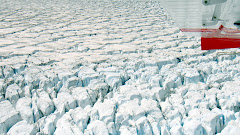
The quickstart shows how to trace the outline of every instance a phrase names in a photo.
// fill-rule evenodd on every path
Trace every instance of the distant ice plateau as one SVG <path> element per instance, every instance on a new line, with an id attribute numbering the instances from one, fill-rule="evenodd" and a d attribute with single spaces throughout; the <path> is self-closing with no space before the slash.
<path id="1" fill-rule="evenodd" d="M 239 49 L 200 51 L 200 39 L 195 37 L 186 37 L 179 30 L 164 9 L 160 1 L 152 0 L 56 0 L 49 1 L 43 0 L 32 0 L 28 1 L 18 0 L 2 0 L 0 4 L 0 134 L 14 135 L 21 134 L 40 135 L 44 134 L 65 135 L 119 135 L 146 135 L 216 135 L 236 135 L 240 133 L 240 55 L 236 54 L 228 55 L 219 55 L 218 52 L 239 52 Z"/>

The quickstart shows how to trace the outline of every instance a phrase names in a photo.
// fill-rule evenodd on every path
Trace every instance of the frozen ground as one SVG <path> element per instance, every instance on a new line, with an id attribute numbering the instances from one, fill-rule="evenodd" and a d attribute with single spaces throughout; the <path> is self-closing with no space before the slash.
<path id="1" fill-rule="evenodd" d="M 230 134 L 235 135 L 240 133 L 240 67 L 240 56 L 235 54 L 231 55 L 217 55 L 217 51 L 200 51 L 200 38 L 185 37 L 178 29 L 162 7 L 160 1 L 154 0 L 42 0 L 0 0 L 0 116 L 0 134 L 51 134 L 60 135 L 83 134 L 87 135 L 100 134 L 117 134 L 128 135 L 132 134 L 191 135 L 211 135 L 215 134 L 222 135 Z M 225 50 L 225 52 L 240 51 L 237 49 Z"/>

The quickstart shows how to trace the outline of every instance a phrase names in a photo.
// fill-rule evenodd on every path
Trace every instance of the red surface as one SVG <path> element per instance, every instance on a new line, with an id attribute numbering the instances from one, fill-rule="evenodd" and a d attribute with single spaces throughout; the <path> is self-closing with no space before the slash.
<path id="1" fill-rule="evenodd" d="M 240 48 L 240 34 L 236 34 L 239 33 L 240 33 L 240 30 L 232 28 L 225 28 L 222 24 L 218 29 L 214 29 L 206 28 L 208 29 L 196 28 L 185 28 L 180 30 L 183 32 L 200 32 L 202 33 L 201 44 L 201 49 L 204 50 L 220 49 L 233 48 Z"/>
<path id="2" fill-rule="evenodd" d="M 206 29 L 200 28 L 185 28 L 179 29 L 183 32 L 213 32 L 214 33 L 218 31 L 219 30 L 220 30 L 226 33 L 240 33 L 240 30 L 232 28 L 226 28 L 222 26 L 221 25 L 219 29 L 215 29 L 207 28 Z"/>
<path id="3" fill-rule="evenodd" d="M 183 32 L 217 32 L 218 29 L 208 29 L 194 28 L 181 28 L 183 29 L 179 29 Z"/>
<path id="4" fill-rule="evenodd" d="M 202 37 L 201 40 L 201 49 L 204 50 L 220 49 L 233 48 L 239 48 L 240 46 L 240 39 L 224 38 L 208 38 Z"/>

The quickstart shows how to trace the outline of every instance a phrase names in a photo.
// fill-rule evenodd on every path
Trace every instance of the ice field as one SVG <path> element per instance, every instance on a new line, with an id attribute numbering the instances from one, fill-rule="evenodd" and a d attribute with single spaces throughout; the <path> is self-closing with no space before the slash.
<path id="1" fill-rule="evenodd" d="M 200 37 L 188 37 L 183 34 L 165 11 L 160 0 L 0 0 L 0 134 L 14 135 L 18 134 L 27 135 L 40 135 L 44 134 L 65 135 L 120 135 L 203 135 L 239 135 L 240 129 L 240 55 L 231 52 L 239 52 L 239 49 L 201 51 Z M 232 55 L 218 54 L 222 52 L 228 52 Z"/>

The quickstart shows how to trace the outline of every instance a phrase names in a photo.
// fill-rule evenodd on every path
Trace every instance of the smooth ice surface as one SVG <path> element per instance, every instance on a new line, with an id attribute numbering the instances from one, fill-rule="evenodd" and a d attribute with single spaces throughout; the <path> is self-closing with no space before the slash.
<path id="1" fill-rule="evenodd" d="M 239 49 L 201 51 L 199 38 L 187 37 L 179 31 L 175 24 L 163 7 L 161 1 L 151 0 L 53 0 L 49 1 L 41 0 L 5 0 L 0 2 L 0 134 L 53 134 L 57 135 L 74 134 L 82 135 L 105 134 L 119 135 L 134 134 L 193 135 L 233 134 L 239 131 L 240 112 L 240 67 L 240 54 L 226 55 L 219 55 L 218 52 L 239 52 Z"/>

